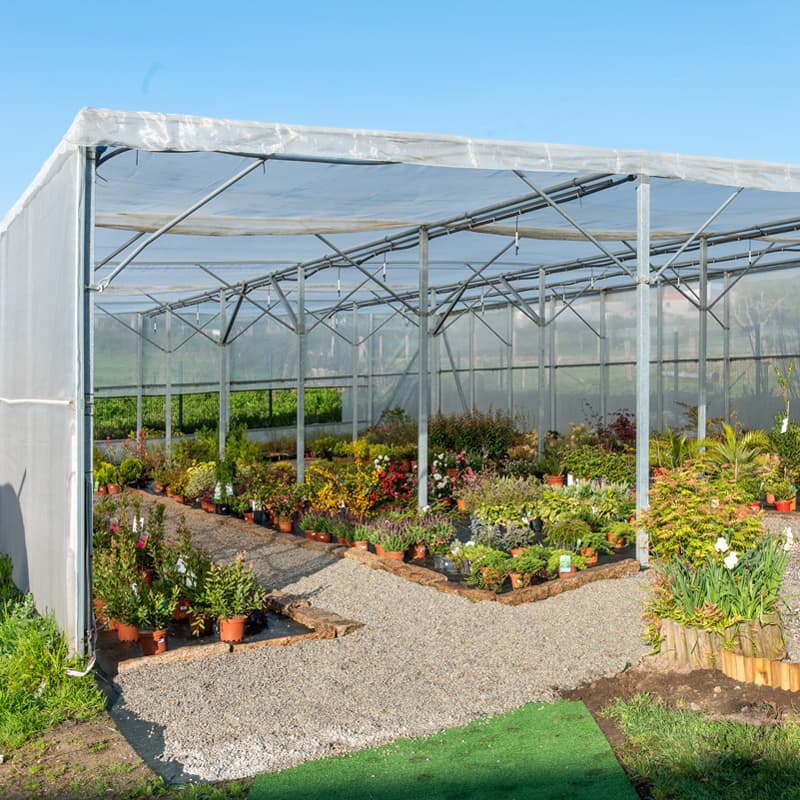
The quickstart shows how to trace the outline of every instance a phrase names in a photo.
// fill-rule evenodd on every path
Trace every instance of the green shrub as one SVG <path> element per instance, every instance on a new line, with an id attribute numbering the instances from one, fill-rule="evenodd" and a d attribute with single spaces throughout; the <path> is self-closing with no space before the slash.
<path id="1" fill-rule="evenodd" d="M 650 507 L 644 517 L 644 524 L 650 535 L 650 550 L 655 557 L 665 559 L 678 555 L 695 564 L 714 556 L 714 544 L 720 536 L 726 538 L 733 550 L 740 552 L 752 548 L 763 533 L 759 513 L 748 509 L 745 495 L 732 479 L 723 475 L 711 477 L 698 472 L 697 467 L 690 462 L 686 466 L 672 470 L 654 482 L 650 490 Z"/>
<path id="2" fill-rule="evenodd" d="M 467 455 L 474 453 L 496 460 L 505 458 L 509 448 L 518 437 L 513 420 L 507 413 L 498 410 L 493 412 L 472 411 L 460 414 L 437 414 L 429 419 L 429 442 L 432 450 L 458 452 L 466 451 Z"/>

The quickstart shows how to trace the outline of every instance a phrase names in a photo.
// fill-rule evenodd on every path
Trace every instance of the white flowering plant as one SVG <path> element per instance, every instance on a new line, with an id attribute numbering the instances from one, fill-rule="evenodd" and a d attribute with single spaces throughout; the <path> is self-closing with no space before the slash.
<path id="1" fill-rule="evenodd" d="M 646 614 L 652 623 L 660 618 L 669 618 L 686 625 L 722 633 L 727 628 L 746 620 L 761 621 L 777 612 L 779 603 L 778 590 L 788 559 L 788 550 L 791 546 L 792 535 L 790 529 L 781 535 L 765 535 L 753 547 L 737 552 L 726 537 L 718 537 L 714 546 L 714 556 L 694 565 L 676 555 L 655 567 L 655 580 Z"/>

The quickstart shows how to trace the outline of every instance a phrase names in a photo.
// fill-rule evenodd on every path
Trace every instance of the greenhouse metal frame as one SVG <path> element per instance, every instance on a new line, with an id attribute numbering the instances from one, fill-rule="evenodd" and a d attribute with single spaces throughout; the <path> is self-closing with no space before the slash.
<path id="1" fill-rule="evenodd" d="M 800 166 L 669 154 L 389 132 L 343 130 L 84 108 L 26 193 L 0 224 L 0 438 L 0 548 L 14 558 L 15 581 L 55 613 L 77 651 L 87 647 L 90 590 L 93 412 L 94 397 L 135 394 L 139 425 L 145 394 L 166 396 L 166 444 L 172 439 L 170 405 L 174 393 L 218 391 L 221 453 L 230 418 L 229 392 L 246 388 L 297 388 L 297 452 L 305 450 L 304 388 L 331 385 L 344 390 L 353 436 L 394 404 L 416 413 L 419 427 L 419 505 L 427 505 L 428 412 L 494 407 L 524 415 L 543 447 L 545 430 L 565 427 L 582 403 L 595 404 L 600 419 L 630 401 L 637 419 L 637 504 L 647 504 L 649 432 L 675 420 L 677 400 L 697 406 L 697 436 L 703 436 L 710 413 L 729 418 L 735 407 L 749 424 L 766 424 L 777 409 L 768 367 L 798 356 L 800 341 L 791 282 L 800 246 Z M 639 532 L 636 557 L 647 564 L 647 535 Z"/>

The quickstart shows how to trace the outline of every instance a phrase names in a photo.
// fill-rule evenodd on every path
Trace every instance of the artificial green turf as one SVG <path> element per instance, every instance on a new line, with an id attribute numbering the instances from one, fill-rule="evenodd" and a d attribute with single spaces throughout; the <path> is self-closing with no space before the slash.
<path id="1" fill-rule="evenodd" d="M 637 796 L 605 738 L 582 702 L 562 701 L 550 704 L 537 703 L 427 737 L 399 740 L 388 745 L 312 762 L 280 772 L 256 776 L 248 800 L 306 800 L 313 797 L 328 800 L 413 800 L 421 798 L 443 800 L 511 800 L 522 798 L 549 800 L 637 800 Z"/>

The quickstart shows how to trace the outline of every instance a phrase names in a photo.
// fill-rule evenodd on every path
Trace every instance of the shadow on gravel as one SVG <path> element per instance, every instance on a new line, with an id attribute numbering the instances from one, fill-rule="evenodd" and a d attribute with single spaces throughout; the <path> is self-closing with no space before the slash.
<path id="1" fill-rule="evenodd" d="M 145 763 L 167 783 L 182 783 L 198 780 L 197 776 L 184 772 L 183 766 L 180 762 L 162 759 L 165 744 L 162 727 L 142 719 L 120 705 L 122 701 L 118 698 L 109 706 L 109 713 L 120 732 Z"/>

